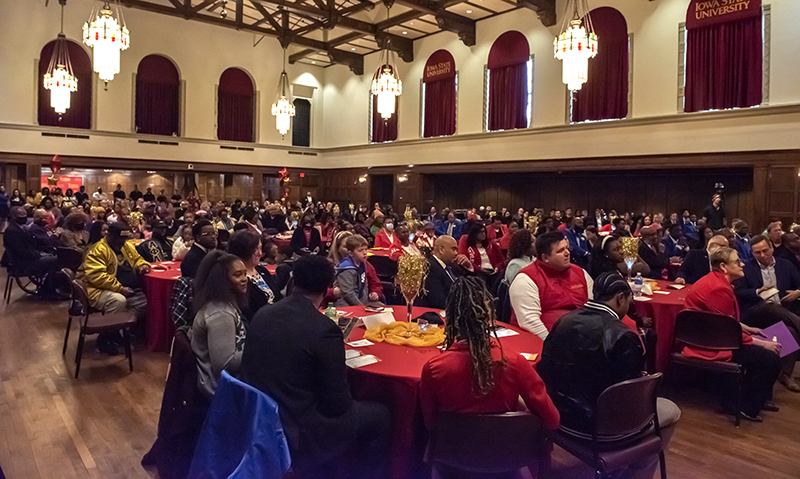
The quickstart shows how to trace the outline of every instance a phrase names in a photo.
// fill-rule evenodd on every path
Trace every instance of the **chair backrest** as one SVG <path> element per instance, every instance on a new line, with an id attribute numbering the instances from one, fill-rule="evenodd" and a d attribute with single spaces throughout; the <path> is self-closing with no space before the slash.
<path id="1" fill-rule="evenodd" d="M 223 371 L 196 447 L 188 478 L 197 479 L 208 477 L 278 479 L 282 479 L 292 463 L 288 445 L 279 416 L 277 403 L 263 392 L 230 376 L 227 372 Z"/>
<path id="2" fill-rule="evenodd" d="M 72 303 L 77 308 L 74 315 L 79 316 L 84 316 L 83 325 L 88 319 L 88 313 L 90 310 L 90 304 L 87 291 L 83 281 L 76 279 L 71 280 L 72 288 Z"/>
<path id="3" fill-rule="evenodd" d="M 661 372 L 617 383 L 605 389 L 598 398 L 595 410 L 595 416 L 596 432 L 598 437 L 609 437 L 633 435 L 645 429 L 654 419 L 656 412 L 656 389 L 662 377 Z"/>
<path id="4" fill-rule="evenodd" d="M 387 306 L 388 305 L 404 305 L 405 303 L 403 296 L 398 287 L 394 283 L 386 281 L 381 281 L 384 296 L 385 296 Z"/>
<path id="5" fill-rule="evenodd" d="M 383 280 L 391 281 L 397 272 L 397 263 L 387 256 L 375 255 L 368 259 L 376 271 L 376 274 Z"/>
<path id="6" fill-rule="evenodd" d="M 507 323 L 510 321 L 511 316 L 510 293 L 509 295 L 510 285 L 503 279 L 498 286 L 497 298 L 495 302 L 495 306 L 498 320 Z"/>
<path id="7" fill-rule="evenodd" d="M 742 332 L 740 323 L 731 317 L 702 311 L 690 310 L 683 310 L 677 315 L 675 327 L 675 342 L 710 350 L 735 350 L 741 348 Z"/>
<path id="8" fill-rule="evenodd" d="M 430 460 L 463 470 L 477 472 L 498 472 L 518 470 L 532 463 L 536 458 L 543 456 L 546 440 L 543 426 L 539 417 L 528 412 L 510 412 L 498 414 L 474 414 L 438 413 L 430 441 Z"/>
<path id="9" fill-rule="evenodd" d="M 79 250 L 75 248 L 65 247 L 58 247 L 56 250 L 58 260 L 60 268 L 67 268 L 76 272 L 83 262 L 83 253 Z"/>

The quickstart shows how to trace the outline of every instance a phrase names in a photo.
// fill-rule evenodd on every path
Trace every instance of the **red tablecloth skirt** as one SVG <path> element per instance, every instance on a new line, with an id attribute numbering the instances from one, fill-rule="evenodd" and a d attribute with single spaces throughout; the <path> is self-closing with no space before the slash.
<path id="1" fill-rule="evenodd" d="M 675 321 L 679 312 L 684 309 L 685 299 L 691 287 L 690 284 L 680 290 L 668 289 L 671 282 L 657 279 L 656 283 L 660 289 L 654 290 L 669 293 L 664 295 L 654 291 L 653 296 L 644 296 L 650 301 L 635 301 L 636 312 L 641 316 L 651 317 L 653 321 L 653 328 L 657 335 L 657 341 L 655 357 L 655 368 L 657 372 L 664 372 L 669 362 L 673 344 Z"/>
<path id="2" fill-rule="evenodd" d="M 175 331 L 174 326 L 169 316 L 169 303 L 174 285 L 181 275 L 180 262 L 163 262 L 151 264 L 151 272 L 144 276 L 144 286 L 147 299 L 147 345 L 150 350 L 169 352 L 172 339 Z"/>
<path id="3" fill-rule="evenodd" d="M 356 348 L 364 354 L 374 354 L 380 362 L 357 369 L 350 369 L 348 378 L 355 399 L 379 402 L 390 408 L 392 416 L 392 438 L 390 471 L 392 479 L 407 479 L 424 477 L 426 468 L 422 460 L 428 435 L 423 422 L 419 398 L 419 387 L 422 369 L 426 362 L 441 353 L 437 347 L 407 347 L 383 343 L 377 343 L 371 346 Z M 521 334 L 500 339 L 506 354 L 525 353 L 541 354 L 542 342 L 537 336 L 506 324 L 506 328 L 515 330 Z M 406 306 L 393 306 L 393 313 L 397 321 L 406 321 Z M 363 307 L 358 306 L 338 309 L 361 316 L 366 314 Z M 365 328 L 359 327 L 351 333 L 349 340 L 353 341 L 363 338 Z M 438 310 L 414 307 L 412 316 L 416 318 L 424 312 Z"/>

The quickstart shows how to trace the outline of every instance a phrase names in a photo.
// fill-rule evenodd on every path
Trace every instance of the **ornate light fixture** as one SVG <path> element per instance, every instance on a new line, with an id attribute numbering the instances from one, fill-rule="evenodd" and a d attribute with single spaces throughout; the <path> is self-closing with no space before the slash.
<path id="1" fill-rule="evenodd" d="M 291 125 L 291 117 L 295 115 L 295 108 L 292 102 L 289 84 L 288 76 L 285 70 L 286 58 L 286 48 L 284 48 L 283 67 L 279 82 L 276 100 L 272 105 L 272 113 L 276 118 L 276 127 L 282 135 L 282 139 L 289 130 Z"/>
<path id="2" fill-rule="evenodd" d="M 598 48 L 598 40 L 593 28 L 586 0 L 568 0 L 559 35 L 554 41 L 555 51 L 555 58 L 563 61 L 562 80 L 570 90 L 580 90 L 582 86 L 588 79 L 588 60 L 596 56 Z"/>
<path id="3" fill-rule="evenodd" d="M 66 112 L 70 105 L 70 100 L 71 92 L 77 91 L 77 80 L 74 75 L 69 57 L 67 39 L 63 32 L 64 7 L 67 0 L 59 0 L 61 7 L 61 30 L 57 37 L 49 66 L 43 80 L 45 89 L 50 90 L 51 100 L 51 107 L 60 115 Z"/>
<path id="4" fill-rule="evenodd" d="M 93 49 L 93 69 L 99 74 L 99 78 L 105 82 L 106 90 L 109 81 L 113 80 L 115 74 L 120 73 L 120 51 L 125 50 L 129 47 L 130 37 L 118 0 L 103 0 L 103 4 L 96 2 L 93 8 L 88 21 L 83 25 L 83 42 Z"/>
<path id="5" fill-rule="evenodd" d="M 396 97 L 400 96 L 402 92 L 402 83 L 399 77 L 391 49 L 391 40 L 388 36 L 379 58 L 379 66 L 373 77 L 371 87 L 371 91 L 373 95 L 377 96 L 377 109 L 383 119 L 388 120 L 395 112 Z M 387 20 L 389 17 L 389 13 L 390 9 L 387 5 Z"/>

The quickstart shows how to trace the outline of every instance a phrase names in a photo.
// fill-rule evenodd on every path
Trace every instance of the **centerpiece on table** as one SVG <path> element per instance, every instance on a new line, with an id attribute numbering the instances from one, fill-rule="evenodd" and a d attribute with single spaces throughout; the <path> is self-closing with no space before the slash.
<path id="1" fill-rule="evenodd" d="M 421 289 L 425 278 L 427 274 L 428 264 L 425 257 L 416 255 L 406 254 L 399 258 L 398 263 L 398 271 L 396 275 L 396 280 L 407 303 L 407 321 L 411 323 L 413 304 Z"/>

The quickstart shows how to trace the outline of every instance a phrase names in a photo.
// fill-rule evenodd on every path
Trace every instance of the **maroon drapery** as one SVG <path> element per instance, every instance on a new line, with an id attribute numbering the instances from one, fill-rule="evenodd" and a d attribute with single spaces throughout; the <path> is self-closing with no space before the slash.
<path id="1" fill-rule="evenodd" d="M 425 83 L 424 116 L 424 128 L 423 137 L 429 137 L 452 135 L 455 133 L 456 125 L 456 87 L 455 78 L 441 80 Z"/>
<path id="2" fill-rule="evenodd" d="M 748 18 L 705 26 L 687 30 L 687 38 L 685 102 L 684 111 L 691 112 L 706 110 L 756 106 L 762 102 L 762 16 L 758 15 Z"/>
<path id="3" fill-rule="evenodd" d="M 528 128 L 527 113 L 528 93 L 527 62 L 490 69 L 489 74 L 489 96 L 488 119 L 488 130 L 501 130 L 523 128 Z"/>
<path id="4" fill-rule="evenodd" d="M 397 140 L 398 134 L 398 105 L 397 98 L 395 98 L 395 112 L 389 119 L 384 120 L 377 108 L 377 96 L 372 94 L 372 142 L 377 143 Z"/>
<path id="5" fill-rule="evenodd" d="M 38 125 L 91 129 L 92 90 L 93 85 L 92 78 L 93 71 L 90 57 L 81 46 L 67 39 L 67 48 L 74 75 L 78 81 L 77 83 L 78 91 L 71 93 L 70 108 L 63 114 L 59 116 L 50 105 L 51 101 L 50 92 L 44 88 L 43 79 L 50 63 L 55 46 L 55 41 L 49 42 L 42 50 L 40 55 L 37 81 L 38 85 Z"/>
<path id="6" fill-rule="evenodd" d="M 254 87 L 251 79 L 243 70 L 236 68 L 229 68 L 221 75 L 218 90 L 218 117 L 217 121 L 218 131 L 218 139 L 231 141 L 254 142 Z"/>
<path id="7" fill-rule="evenodd" d="M 573 92 L 573 100 L 572 121 L 576 122 L 626 118 L 628 111 L 628 85 L 629 63 L 627 24 L 623 15 L 612 7 L 601 7 L 590 11 L 592 23 L 601 43 L 596 57 L 588 61 L 588 79 L 581 89 Z"/>
<path id="8" fill-rule="evenodd" d="M 169 59 L 158 55 L 149 55 L 140 62 L 137 72 L 136 87 L 135 124 L 138 133 L 172 136 L 179 135 L 180 113 L 180 79 L 177 69 Z"/>

